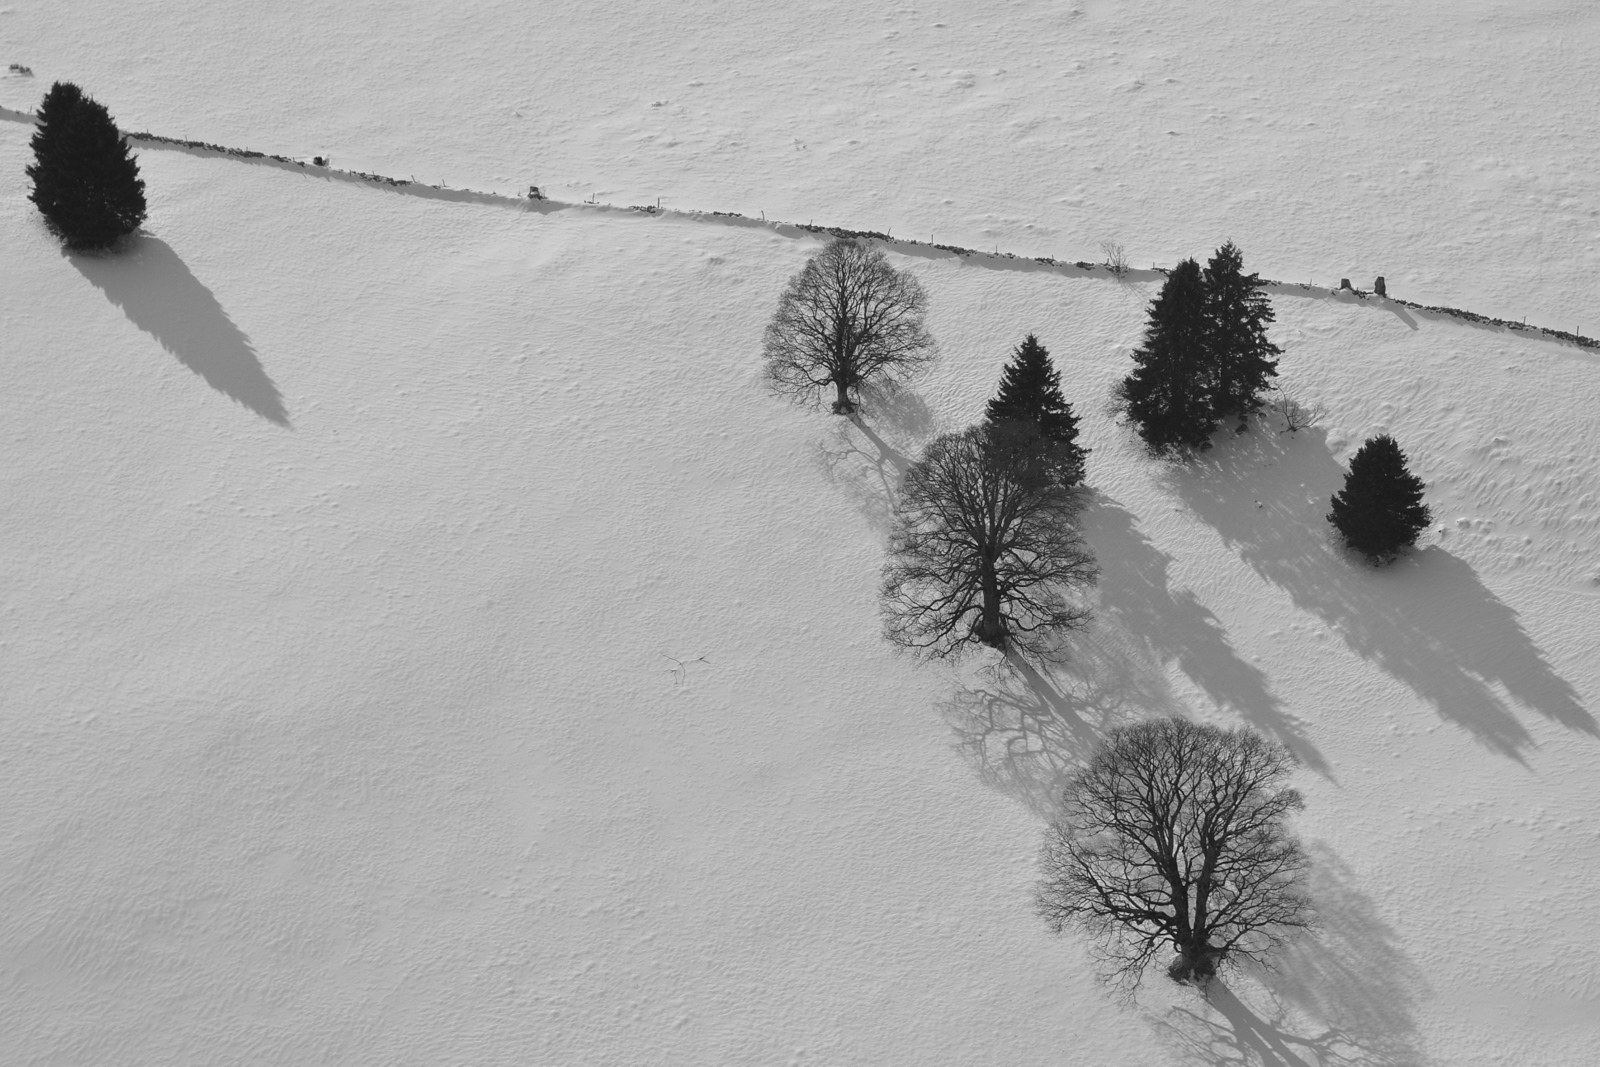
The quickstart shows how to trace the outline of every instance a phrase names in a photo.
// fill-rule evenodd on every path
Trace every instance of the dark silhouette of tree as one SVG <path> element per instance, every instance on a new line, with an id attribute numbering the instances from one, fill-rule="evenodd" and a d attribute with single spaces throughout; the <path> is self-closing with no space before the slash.
<path id="1" fill-rule="evenodd" d="M 972 645 L 1044 655 L 1055 636 L 1084 622 L 1089 610 L 1068 601 L 1063 593 L 1094 581 L 1094 560 L 1077 529 L 1078 497 L 1058 484 L 1047 443 L 1027 424 L 1011 421 L 983 424 L 936 438 L 902 479 L 882 587 L 886 636 L 894 643 L 933 658 L 953 655 Z"/>
<path id="2" fill-rule="evenodd" d="M 1282 351 L 1266 338 L 1266 329 L 1274 320 L 1274 312 L 1257 274 L 1243 274 L 1241 251 L 1230 241 L 1217 250 L 1202 274 L 1207 302 L 1208 346 L 1215 369 L 1212 414 L 1218 421 L 1237 416 L 1242 431 L 1249 417 L 1263 405 L 1262 396 L 1270 387 L 1269 379 L 1277 377 L 1276 358 Z"/>
<path id="3" fill-rule="evenodd" d="M 1204 450 L 1216 426 L 1213 399 L 1217 379 L 1209 351 L 1210 335 L 1207 297 L 1199 265 L 1189 258 L 1173 269 L 1151 306 L 1143 345 L 1134 352 L 1135 370 L 1117 386 L 1119 402 L 1151 452 L 1164 455 L 1183 448 Z"/>
<path id="4" fill-rule="evenodd" d="M 1352 459 L 1343 489 L 1333 496 L 1328 518 L 1349 546 L 1376 563 L 1388 562 L 1416 542 L 1419 535 L 1432 522 L 1431 510 L 1423 504 L 1424 482 L 1408 470 L 1404 453 L 1390 435 L 1377 435 L 1365 441 Z"/>
<path id="5" fill-rule="evenodd" d="M 73 250 L 106 249 L 140 226 L 147 215 L 143 181 L 139 177 L 137 164 L 106 108 L 71 83 L 55 82 L 42 103 L 31 143 L 36 161 L 25 170 L 35 185 L 30 196 L 52 229 Z"/>
<path id="6" fill-rule="evenodd" d="M 63 200 L 69 196 L 71 183 L 66 173 L 66 127 L 82 103 L 83 97 L 81 89 L 73 83 L 56 82 L 46 94 L 36 114 L 36 127 L 30 142 L 36 160 L 24 170 L 35 186 L 29 196 L 53 228 L 55 218 L 63 214 Z"/>
<path id="7" fill-rule="evenodd" d="M 1061 393 L 1059 376 L 1045 347 L 1030 333 L 1014 351 L 1013 359 L 1004 368 L 997 395 L 987 404 L 986 419 L 993 423 L 1016 421 L 1033 427 L 1050 450 L 1056 479 L 1066 489 L 1082 482 L 1087 449 L 1077 444 L 1078 421 Z"/>
<path id="8" fill-rule="evenodd" d="M 856 409 L 854 394 L 863 384 L 875 381 L 890 384 L 915 372 L 934 358 L 937 350 L 924 324 L 926 297 L 921 285 L 907 272 L 894 270 L 880 249 L 839 237 L 810 259 L 800 273 L 791 278 L 765 334 L 763 348 L 768 378 L 780 391 L 804 400 L 819 401 L 831 386 L 834 394 L 833 413 L 846 415 Z"/>
<path id="9" fill-rule="evenodd" d="M 1099 936 L 1108 979 L 1134 989 L 1151 959 L 1165 947 L 1177 952 L 1166 973 L 1175 981 L 1204 985 L 1224 964 L 1260 960 L 1313 920 L 1303 885 L 1306 856 L 1285 825 L 1289 815 L 1303 806 L 1299 792 L 1283 786 L 1294 762 L 1288 750 L 1245 729 L 1226 730 L 1168 717 L 1112 731 L 1101 750 L 1065 786 L 1061 817 L 1047 829 L 1038 899 L 1040 912 L 1055 931 L 1078 925 Z"/>

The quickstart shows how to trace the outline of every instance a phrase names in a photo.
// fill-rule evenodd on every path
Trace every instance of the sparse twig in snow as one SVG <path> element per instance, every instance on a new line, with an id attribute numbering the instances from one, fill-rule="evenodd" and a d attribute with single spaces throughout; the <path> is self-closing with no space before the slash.
<path id="1" fill-rule="evenodd" d="M 704 655 L 687 661 L 662 653 L 662 657 L 667 659 L 673 664 L 664 671 L 673 676 L 675 686 L 685 684 L 687 675 L 687 665 L 691 663 L 702 663 L 709 666 L 709 662 Z"/>

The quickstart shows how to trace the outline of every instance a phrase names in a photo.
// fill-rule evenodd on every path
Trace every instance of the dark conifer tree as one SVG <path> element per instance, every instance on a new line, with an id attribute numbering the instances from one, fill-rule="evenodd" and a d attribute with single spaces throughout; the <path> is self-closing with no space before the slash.
<path id="1" fill-rule="evenodd" d="M 87 96 L 73 83 L 56 82 L 40 106 L 37 129 L 31 142 L 36 162 L 25 169 L 35 186 L 30 196 L 52 229 L 73 250 L 104 249 L 138 228 L 147 216 L 143 181 L 139 178 L 137 164 L 106 108 Z"/>
<path id="2" fill-rule="evenodd" d="M 1059 377 L 1047 349 L 1030 333 L 1015 350 L 1013 358 L 1004 369 L 997 395 L 987 404 L 986 419 L 992 423 L 1013 422 L 1031 426 L 1037 433 L 1041 443 L 1050 453 L 1050 466 L 1061 487 L 1068 488 L 1081 482 L 1088 450 L 1077 444 L 1078 420 L 1061 393 Z"/>
<path id="3" fill-rule="evenodd" d="M 1135 369 L 1118 387 L 1119 397 L 1146 444 L 1154 452 L 1165 453 L 1177 448 L 1206 449 L 1217 424 L 1214 411 L 1215 370 L 1210 356 L 1206 293 L 1199 265 L 1189 258 L 1174 268 L 1151 305 L 1143 344 L 1134 352 Z"/>
<path id="4" fill-rule="evenodd" d="M 1381 435 L 1367 439 L 1352 459 L 1343 489 L 1333 497 L 1328 518 L 1350 547 L 1376 562 L 1387 562 L 1412 545 L 1431 521 L 1431 510 L 1422 503 L 1424 483 L 1408 471 L 1405 456 L 1391 436 Z"/>
<path id="5" fill-rule="evenodd" d="M 65 130 L 70 118 L 75 114 L 82 101 L 82 92 L 76 84 L 56 82 L 46 94 L 37 113 L 35 131 L 30 142 L 36 161 L 24 169 L 25 173 L 35 183 L 30 198 L 48 220 L 60 213 L 62 198 L 69 183 L 63 174 L 66 153 Z"/>
<path id="6" fill-rule="evenodd" d="M 1218 249 L 1204 270 L 1210 350 L 1215 369 L 1213 412 L 1218 421 L 1237 416 L 1242 430 L 1246 419 L 1260 408 L 1270 378 L 1277 377 L 1276 358 L 1282 351 L 1267 339 L 1266 328 L 1275 319 L 1270 300 L 1262 290 L 1259 274 L 1243 274 L 1241 251 L 1231 241 Z"/>

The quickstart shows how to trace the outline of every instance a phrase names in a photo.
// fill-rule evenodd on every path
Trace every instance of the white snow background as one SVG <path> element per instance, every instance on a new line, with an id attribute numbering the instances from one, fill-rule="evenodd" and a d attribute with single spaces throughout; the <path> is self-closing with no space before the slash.
<path id="1" fill-rule="evenodd" d="M 1275 293 L 1283 383 L 1327 415 L 1297 435 L 1266 424 L 1183 468 L 1147 461 L 1104 413 L 1155 286 L 941 254 L 892 256 L 927 286 L 943 362 L 902 401 L 868 406 L 864 427 L 783 404 L 758 382 L 759 336 L 783 285 L 820 239 L 705 217 L 455 203 L 141 145 L 151 218 L 126 257 L 63 256 L 27 200 L 28 125 L 0 120 L 0 664 L 0 1064 L 1240 1064 L 1592 1065 L 1599 1054 L 1600 737 L 1600 355 L 1570 345 L 1321 292 Z M 0 107 L 31 109 L 54 78 L 80 82 L 125 126 L 516 195 L 534 181 L 559 200 L 733 211 L 1074 260 L 1120 240 L 1138 267 L 1206 254 L 1231 237 L 1265 276 L 1366 287 L 1382 273 L 1396 295 L 1593 335 L 1600 331 L 1600 10 L 1584 3 L 867 5 L 123 3 L 4 0 L 0 57 L 35 74 L 0 78 Z M 1035 850 L 1058 783 L 1109 725 L 1170 711 L 1259 729 L 1296 749 L 1324 927 L 1271 974 L 1240 979 L 1211 1004 L 1154 976 L 1131 1007 L 1101 990 L 1084 940 L 1050 935 L 1031 911 Z M 1102 566 L 1095 621 L 1062 667 L 1032 679 L 914 665 L 881 641 L 875 596 L 890 487 L 923 441 L 977 418 L 1012 347 L 1031 330 L 1052 350 L 1091 447 L 1088 534 Z M 1372 433 L 1393 432 L 1426 482 L 1439 525 L 1408 560 L 1374 573 L 1333 547 L 1322 515 L 1353 449 Z"/>

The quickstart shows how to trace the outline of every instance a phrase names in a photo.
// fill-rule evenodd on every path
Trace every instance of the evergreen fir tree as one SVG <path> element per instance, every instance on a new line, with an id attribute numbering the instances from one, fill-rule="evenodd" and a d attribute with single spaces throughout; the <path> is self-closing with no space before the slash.
<path id="1" fill-rule="evenodd" d="M 139 178 L 137 164 L 106 108 L 87 96 L 75 84 L 56 82 L 46 96 L 38 112 L 38 127 L 31 141 L 36 161 L 25 169 L 35 186 L 30 196 L 52 229 L 73 250 L 104 249 L 138 228 L 147 216 L 143 181 Z"/>
<path id="2" fill-rule="evenodd" d="M 1165 453 L 1177 448 L 1206 449 L 1217 424 L 1214 411 L 1215 371 L 1210 355 L 1206 292 L 1198 263 L 1189 258 L 1173 269 L 1151 306 L 1144 341 L 1134 354 L 1135 370 L 1119 385 L 1118 394 L 1145 443 L 1154 452 Z"/>
<path id="3" fill-rule="evenodd" d="M 1332 510 L 1327 517 L 1350 547 L 1376 562 L 1390 561 L 1404 549 L 1414 545 L 1421 531 L 1431 523 L 1431 510 L 1422 503 L 1424 483 L 1407 469 L 1405 456 L 1391 436 L 1381 435 L 1367 439 L 1352 459 L 1343 489 L 1331 499 Z"/>
<path id="4" fill-rule="evenodd" d="M 1204 271 L 1210 353 L 1216 372 L 1212 412 L 1219 421 L 1236 415 L 1242 431 L 1246 419 L 1262 406 L 1261 394 L 1268 389 L 1268 379 L 1276 377 L 1276 358 L 1282 351 L 1266 338 L 1266 328 L 1275 319 L 1269 298 L 1262 291 L 1259 275 L 1242 273 L 1242 252 L 1230 241 L 1216 251 Z"/>
<path id="5" fill-rule="evenodd" d="M 82 91 L 75 84 L 56 82 L 45 96 L 37 113 L 35 131 L 30 142 L 36 161 L 24 169 L 25 173 L 35 184 L 30 198 L 48 219 L 60 213 L 62 198 L 69 183 L 63 176 L 65 154 L 64 132 L 69 120 L 82 102 Z"/>
<path id="6" fill-rule="evenodd" d="M 1061 393 L 1059 374 L 1054 367 L 1047 349 L 1030 333 L 1015 350 L 1013 358 L 1004 369 L 998 393 L 987 405 L 986 418 L 990 423 L 1015 422 L 1034 427 L 1050 456 L 1050 464 L 1060 485 L 1066 489 L 1081 482 L 1088 450 L 1077 444 L 1078 421 Z"/>

